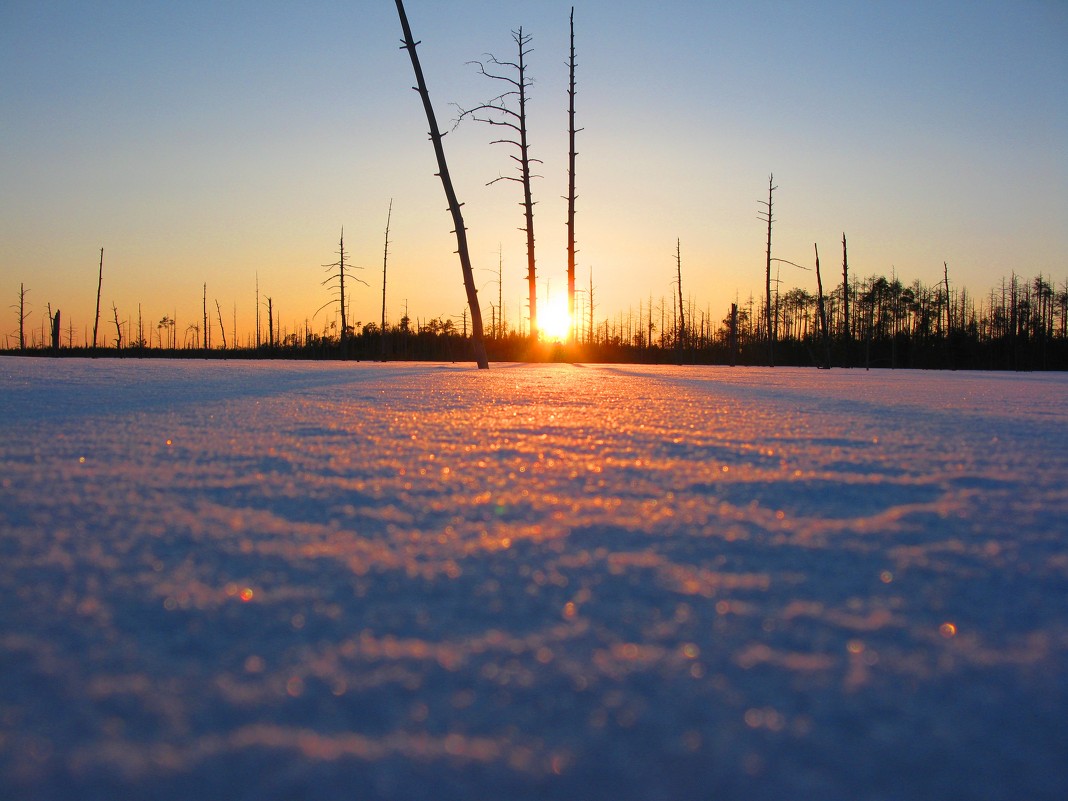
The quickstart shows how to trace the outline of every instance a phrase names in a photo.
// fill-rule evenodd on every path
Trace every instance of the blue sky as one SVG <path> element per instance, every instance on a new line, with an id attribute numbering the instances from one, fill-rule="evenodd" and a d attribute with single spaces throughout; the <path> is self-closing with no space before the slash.
<path id="1" fill-rule="evenodd" d="M 681 238 L 684 287 L 696 304 L 718 316 L 762 287 L 764 233 L 756 214 L 772 171 L 776 181 L 775 255 L 809 265 L 816 242 L 829 273 L 836 274 L 843 231 L 849 236 L 851 266 L 860 276 L 881 273 L 934 282 L 946 260 L 952 281 L 981 296 L 1011 272 L 1068 279 L 1068 4 L 1058 0 L 1011 2 L 575 2 L 579 92 L 578 226 L 580 283 L 593 271 L 599 317 L 670 297 L 675 241 Z M 0 9 L 0 294 L 9 306 L 25 282 L 36 326 L 51 302 L 80 333 L 93 324 L 99 247 L 106 248 L 102 307 L 116 305 L 122 318 L 177 316 L 180 327 L 199 318 L 203 283 L 243 334 L 252 328 L 255 277 L 292 331 L 329 299 L 321 265 L 335 260 L 339 230 L 369 286 L 355 288 L 352 317 L 377 320 L 386 209 L 393 200 L 388 317 L 460 316 L 465 300 L 443 198 L 393 3 L 83 3 L 5 1 Z M 532 154 L 544 162 L 535 186 L 539 292 L 562 293 L 565 280 L 566 69 L 569 2 L 409 2 L 407 7 L 439 118 L 448 127 L 456 109 L 490 96 L 494 88 L 466 64 L 486 52 L 512 57 L 511 30 L 521 25 L 533 36 L 531 123 Z M 505 313 L 514 320 L 524 305 L 525 251 L 518 189 L 512 182 L 484 186 L 512 165 L 484 126 L 464 124 L 446 137 L 446 151 L 465 213 L 485 310 L 496 301 L 498 248 L 503 262 Z M 782 281 L 814 290 L 814 275 L 786 267 Z M 323 311 L 310 324 L 320 330 L 331 316 Z"/>

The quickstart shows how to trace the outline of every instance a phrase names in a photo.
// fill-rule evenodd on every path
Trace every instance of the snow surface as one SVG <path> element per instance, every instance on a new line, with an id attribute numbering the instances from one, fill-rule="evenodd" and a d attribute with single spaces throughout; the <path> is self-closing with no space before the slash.
<path id="1" fill-rule="evenodd" d="M 587 366 L 347 364 L 4 359 L 0 368 L 0 799 L 664 799 L 1064 799 L 1068 793 L 1068 376 L 1048 375 Z"/>

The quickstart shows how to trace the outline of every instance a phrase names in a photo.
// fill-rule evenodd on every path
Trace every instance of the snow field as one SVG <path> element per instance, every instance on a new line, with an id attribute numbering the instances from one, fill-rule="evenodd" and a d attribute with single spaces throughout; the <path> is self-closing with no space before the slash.
<path id="1" fill-rule="evenodd" d="M 1068 486 L 1068 380 L 1065 376 L 679 367 L 494 365 L 488 373 L 457 365 L 92 361 L 6 358 L 0 366 L 0 798 L 614 799 L 1061 799 L 1068 790 Z"/>

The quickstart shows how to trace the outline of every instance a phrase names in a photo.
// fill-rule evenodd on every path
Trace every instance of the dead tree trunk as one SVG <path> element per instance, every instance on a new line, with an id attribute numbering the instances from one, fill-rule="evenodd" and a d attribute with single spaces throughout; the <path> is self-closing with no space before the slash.
<path id="1" fill-rule="evenodd" d="M 385 231 L 385 237 L 383 261 L 382 297 L 381 320 L 381 337 L 382 341 L 381 352 L 381 361 L 387 361 L 386 301 L 387 269 L 390 225 L 391 221 L 392 201 L 391 198 L 387 215 L 387 221 Z"/>
<path id="2" fill-rule="evenodd" d="M 769 178 L 768 201 L 760 201 L 760 205 L 765 206 L 765 210 L 758 214 L 758 218 L 767 223 L 766 272 L 766 295 L 765 318 L 766 332 L 768 344 L 768 361 L 770 367 L 775 365 L 774 351 L 775 347 L 776 333 L 773 321 L 773 313 L 771 283 L 771 267 L 772 259 L 771 255 L 773 210 L 773 191 L 777 188 L 773 184 L 773 173 Z M 774 317 L 777 321 L 777 313 Z"/>
<path id="3" fill-rule="evenodd" d="M 948 265 L 944 260 L 944 285 L 946 308 L 946 336 L 952 336 L 952 319 L 948 273 Z"/>
<path id="4" fill-rule="evenodd" d="M 440 133 L 416 50 L 417 44 L 414 39 L 405 13 L 402 0 L 395 0 L 404 36 L 402 48 L 408 50 L 417 84 L 415 88 L 420 94 L 426 115 L 439 170 L 439 174 L 452 216 L 465 288 L 472 319 L 472 334 L 475 359 L 479 369 L 489 369 L 483 334 L 483 324 L 475 285 L 464 223 L 459 202 L 456 196 L 448 170 Z"/>
<path id="5" fill-rule="evenodd" d="M 122 350 L 123 345 L 122 340 L 122 333 L 117 311 L 117 307 L 113 302 L 113 314 L 117 337 L 116 342 L 116 346 L 117 350 Z"/>
<path id="6" fill-rule="evenodd" d="M 820 263 L 818 253 L 818 245 L 814 244 L 815 254 L 815 267 L 818 293 L 817 297 L 818 311 L 821 329 L 824 354 L 824 368 L 829 369 L 831 365 L 831 361 L 830 342 L 827 317 L 820 270 Z"/>
<path id="7" fill-rule="evenodd" d="M 203 286 L 202 306 L 204 331 L 203 342 L 203 346 L 205 350 L 210 349 L 210 331 L 208 317 L 206 298 L 206 282 Z"/>
<path id="8" fill-rule="evenodd" d="M 57 309 L 53 318 L 52 319 L 52 328 L 51 332 L 52 348 L 53 352 L 58 352 L 60 345 L 60 310 Z"/>
<path id="9" fill-rule="evenodd" d="M 728 343 L 729 353 L 729 363 L 731 367 L 736 366 L 737 346 L 737 330 L 738 308 L 736 303 L 731 303 L 731 309 L 730 322 Z"/>
<path id="10" fill-rule="evenodd" d="M 223 350 L 227 350 L 227 342 L 225 334 L 225 329 L 223 321 L 221 314 L 221 307 L 217 299 L 216 301 L 217 313 L 219 321 L 220 326 L 220 330 L 222 338 L 222 344 Z"/>
<path id="11" fill-rule="evenodd" d="M 518 163 L 519 176 L 500 176 L 486 185 L 491 185 L 502 180 L 514 181 L 522 185 L 525 226 L 519 230 L 526 232 L 528 297 L 531 340 L 538 338 L 535 246 L 532 187 L 531 165 L 542 162 L 531 158 L 528 139 L 526 106 L 528 99 L 527 93 L 533 81 L 527 76 L 526 58 L 530 51 L 529 46 L 532 37 L 524 33 L 522 27 L 511 33 L 518 49 L 517 62 L 500 61 L 490 54 L 485 62 L 474 62 L 485 77 L 504 82 L 509 89 L 492 100 L 469 109 L 462 110 L 457 120 L 458 125 L 465 117 L 510 131 L 506 136 L 515 137 L 495 140 L 490 144 L 510 144 L 518 150 L 518 156 L 511 157 Z M 511 71 L 515 76 L 497 73 L 493 69 L 498 67 Z M 508 103 L 514 98 L 518 108 L 512 108 Z"/>
<path id="12" fill-rule="evenodd" d="M 575 127 L 575 106 L 576 86 L 575 71 L 576 65 L 574 39 L 574 6 L 570 14 L 569 102 L 569 134 L 568 203 L 567 219 L 568 291 L 569 340 L 574 342 L 576 329 L 575 316 L 575 219 L 576 193 L 575 180 L 576 160 L 575 139 L 577 131 Z"/>
<path id="13" fill-rule="evenodd" d="M 350 337 L 347 312 L 348 308 L 345 287 L 345 281 L 346 277 L 368 286 L 367 282 L 358 278 L 351 272 L 352 268 L 350 264 L 346 263 L 346 252 L 344 246 L 344 232 L 342 227 L 339 243 L 339 260 L 330 264 L 322 265 L 328 272 L 327 278 L 320 283 L 325 287 L 337 280 L 338 294 L 337 299 L 331 299 L 316 311 L 316 315 L 337 300 L 340 307 L 341 329 L 339 336 L 339 342 L 343 350 Z"/>
<path id="14" fill-rule="evenodd" d="M 255 318 L 255 327 L 256 347 L 259 348 L 261 344 L 261 307 L 258 283 L 258 272 L 256 273 L 255 290 L 256 300 L 255 307 L 256 311 Z"/>
<path id="15" fill-rule="evenodd" d="M 681 285 L 681 240 L 677 239 L 676 259 L 677 277 L 677 286 L 679 305 L 679 322 L 677 336 L 677 347 L 681 354 L 681 349 L 685 348 L 687 336 L 686 331 L 685 317 L 683 307 L 683 293 Z"/>
<path id="16" fill-rule="evenodd" d="M 25 351 L 25 323 L 26 319 L 25 302 L 25 298 L 27 291 L 22 283 L 20 283 L 20 288 L 18 308 L 19 324 L 19 351 Z"/>
<path id="17" fill-rule="evenodd" d="M 851 338 L 852 334 L 850 326 L 850 308 L 847 247 L 847 242 L 845 233 L 843 233 L 842 241 L 843 255 L 843 299 L 844 331 L 845 353 L 845 367 L 851 366 L 850 352 Z"/>
<path id="18" fill-rule="evenodd" d="M 98 289 L 96 303 L 96 313 L 94 325 L 93 348 L 97 347 L 98 328 L 100 315 L 100 302 L 102 282 L 102 268 L 104 249 L 100 249 L 100 259 L 98 279 Z"/>

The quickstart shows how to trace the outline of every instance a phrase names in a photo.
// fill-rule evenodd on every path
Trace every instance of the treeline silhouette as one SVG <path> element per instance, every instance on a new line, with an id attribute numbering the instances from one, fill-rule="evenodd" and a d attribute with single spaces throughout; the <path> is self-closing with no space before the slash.
<path id="1" fill-rule="evenodd" d="M 828 335 L 823 336 L 816 296 L 800 287 L 773 296 L 770 316 L 764 303 L 753 298 L 720 315 L 689 302 L 682 311 L 675 300 L 639 304 L 638 309 L 593 322 L 585 309 L 572 342 L 532 341 L 527 331 L 497 320 L 487 328 L 486 349 L 492 361 L 558 361 L 669 364 L 767 365 L 770 351 L 766 320 L 773 325 L 775 365 L 792 366 L 1004 370 L 1068 370 L 1068 281 L 1059 289 L 1044 276 L 1026 280 L 1014 275 L 982 297 L 940 282 L 933 286 L 881 276 L 853 280 L 847 288 L 841 283 L 824 297 Z M 354 324 L 342 332 L 334 325 L 315 333 L 306 324 L 300 332 L 271 333 L 259 346 L 203 348 L 196 336 L 179 348 L 176 337 L 158 336 L 156 346 L 142 335 L 127 344 L 99 348 L 34 344 L 8 353 L 176 358 L 257 358 L 442 361 L 471 361 L 474 352 L 466 321 L 437 318 L 415 322 L 405 315 L 397 325 Z"/>

